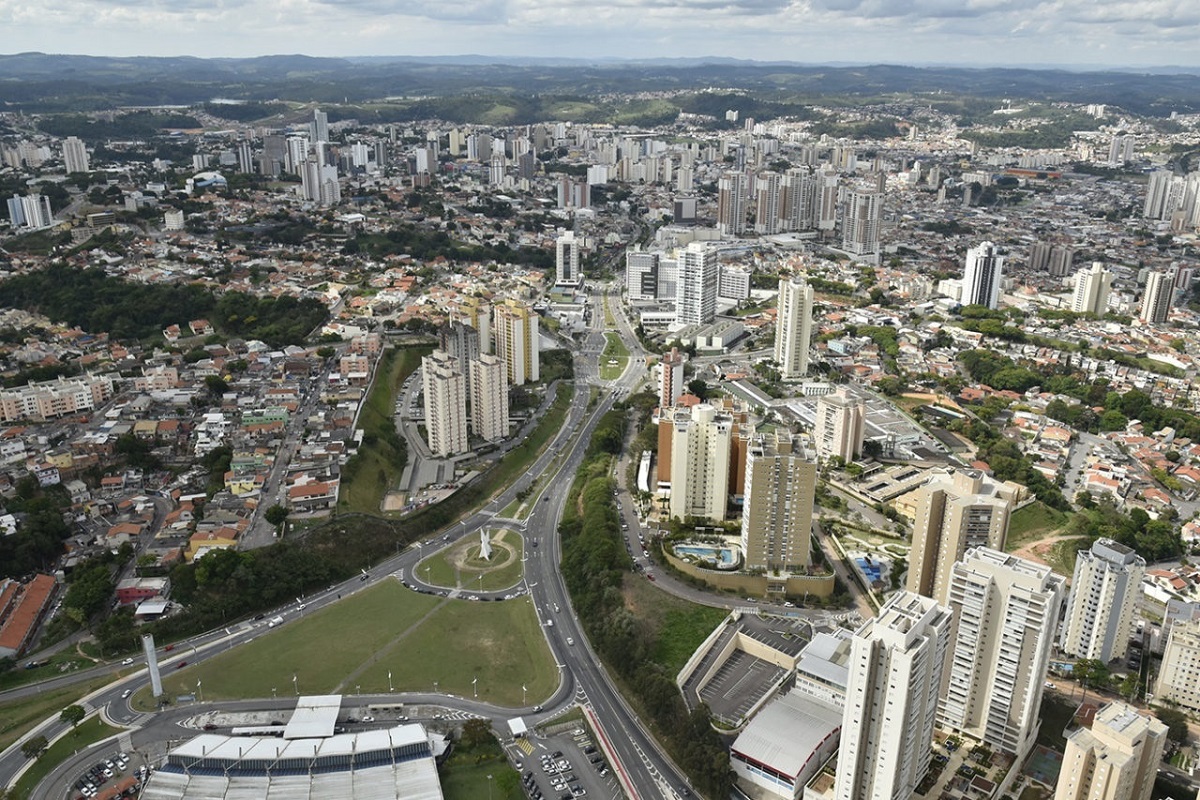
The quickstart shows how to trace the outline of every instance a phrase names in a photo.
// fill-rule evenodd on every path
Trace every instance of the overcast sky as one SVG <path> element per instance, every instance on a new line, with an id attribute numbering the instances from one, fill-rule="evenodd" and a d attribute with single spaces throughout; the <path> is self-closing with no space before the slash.
<path id="1" fill-rule="evenodd" d="M 1196 0 L 721 0 L 613 0 L 597 3 L 562 0 L 125 0 L 0 0 L 0 53 L 31 51 L 101 55 L 249 56 L 288 53 L 328 56 L 365 55 L 451 55 L 464 54 L 589 57 L 654 57 L 721 56 L 762 60 L 928 64 L 1053 64 L 1098 66 L 1200 65 L 1200 2 Z"/>

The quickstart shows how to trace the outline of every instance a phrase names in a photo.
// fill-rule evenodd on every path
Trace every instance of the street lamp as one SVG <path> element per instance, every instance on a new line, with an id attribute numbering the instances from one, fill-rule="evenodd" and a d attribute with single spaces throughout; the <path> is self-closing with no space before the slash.
<path id="1" fill-rule="evenodd" d="M 198 679 L 196 684 L 197 690 L 199 697 L 200 702 L 203 703 L 204 701 L 202 690 L 202 683 L 200 679 Z"/>
<path id="2" fill-rule="evenodd" d="M 490 773 L 487 775 L 489 791 L 488 793 L 489 797 L 489 800 L 491 800 L 492 796 L 492 781 L 493 777 Z"/>
<path id="3" fill-rule="evenodd" d="M 437 694 L 438 692 L 438 686 L 439 684 L 437 680 L 433 680 L 434 689 L 434 693 Z"/>
<path id="4" fill-rule="evenodd" d="M 299 694 L 298 689 L 297 675 L 295 673 L 293 676 L 293 683 L 296 696 L 297 695 Z"/>
<path id="5" fill-rule="evenodd" d="M 392 673 L 389 669 L 388 674 L 389 688 L 389 692 L 394 692 L 394 688 L 392 680 Z"/>
<path id="6" fill-rule="evenodd" d="M 472 682 L 473 688 L 473 695 L 476 700 L 478 696 L 477 691 L 477 676 L 473 678 Z"/>

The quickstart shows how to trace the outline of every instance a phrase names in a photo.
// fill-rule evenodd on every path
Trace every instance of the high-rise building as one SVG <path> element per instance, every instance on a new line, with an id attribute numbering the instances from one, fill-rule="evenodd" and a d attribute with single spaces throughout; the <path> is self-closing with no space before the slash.
<path id="1" fill-rule="evenodd" d="M 1028 265 L 1031 270 L 1037 272 L 1048 272 L 1051 277 L 1065 277 L 1070 271 L 1074 261 L 1075 249 L 1067 245 L 1038 242 L 1031 247 L 1028 259 Z"/>
<path id="2" fill-rule="evenodd" d="M 813 324 L 812 311 L 814 292 L 802 273 L 790 277 L 780 279 L 778 292 L 776 332 L 774 348 L 774 359 L 779 365 L 781 376 L 786 379 L 800 378 L 808 373 L 809 354 Z"/>
<path id="3" fill-rule="evenodd" d="M 951 568 L 969 549 L 982 546 L 1003 550 L 1015 499 L 1014 491 L 974 471 L 959 470 L 936 473 L 930 481 L 915 490 L 915 513 L 906 590 L 947 603 Z"/>
<path id="4" fill-rule="evenodd" d="M 1144 322 L 1153 324 L 1166 322 L 1172 305 L 1174 289 L 1171 280 L 1165 272 L 1153 271 L 1148 273 L 1139 313 L 1139 318 Z"/>
<path id="5" fill-rule="evenodd" d="M 1081 726 L 1068 736 L 1054 800 L 1149 800 L 1166 744 L 1168 727 L 1157 719 L 1118 700 L 1107 704 L 1096 713 L 1090 729 Z"/>
<path id="6" fill-rule="evenodd" d="M 528 305 L 516 300 L 509 299 L 495 306 L 494 320 L 495 353 L 507 363 L 509 384 L 515 386 L 530 382 L 537 382 L 540 377 L 540 350 L 538 316 Z"/>
<path id="7" fill-rule="evenodd" d="M 908 800 L 929 767 L 938 698 L 952 623 L 950 611 L 929 599 L 901 591 L 886 600 L 876 617 L 869 620 L 856 631 L 852 640 L 844 712 L 834 794 L 837 800 Z"/>
<path id="8" fill-rule="evenodd" d="M 985 547 L 972 548 L 951 570 L 948 604 L 954 612 L 954 624 L 938 715 L 939 728 L 962 733 L 1022 760 L 1035 742 L 1044 682 L 1066 596 L 1066 580 L 1045 566 Z"/>
<path id="9" fill-rule="evenodd" d="M 660 257 L 658 253 L 632 250 L 626 252 L 626 285 L 628 300 L 633 301 L 652 301 L 656 299 L 658 294 L 658 269 Z"/>
<path id="10" fill-rule="evenodd" d="M 507 437 L 509 413 L 507 371 L 506 363 L 496 355 L 482 354 L 469 362 L 470 392 L 470 417 L 471 431 L 478 437 L 490 442 L 502 440 Z"/>
<path id="11" fill-rule="evenodd" d="M 422 359 L 424 402 L 424 414 L 427 440 L 431 453 L 437 458 L 468 451 L 467 381 L 456 360 L 443 351 L 436 350 Z"/>
<path id="12" fill-rule="evenodd" d="M 823 459 L 837 457 L 849 464 L 861 455 L 864 434 L 865 404 L 860 398 L 854 396 L 844 387 L 839 387 L 836 392 L 818 397 L 816 415 L 813 432 L 817 456 Z"/>
<path id="13" fill-rule="evenodd" d="M 717 228 L 722 236 L 738 236 L 746 230 L 748 178 L 743 172 L 728 172 L 721 176 L 718 182 Z"/>
<path id="14" fill-rule="evenodd" d="M 441 327 L 439 331 L 439 349 L 446 353 L 458 363 L 459 370 L 465 373 L 469 370 L 467 364 L 481 355 L 480 332 L 470 325 L 461 321 L 455 320 Z"/>
<path id="15" fill-rule="evenodd" d="M 819 204 L 817 179 L 805 169 L 794 168 L 788 170 L 783 177 L 781 190 L 782 198 L 780 206 L 781 229 L 789 231 L 801 231 L 810 230 L 815 227 Z"/>
<path id="16" fill-rule="evenodd" d="M 659 391 L 659 406 L 664 409 L 673 407 L 686 388 L 684 382 L 684 367 L 686 360 L 686 355 L 673 346 L 670 351 L 664 354 L 660 366 Z"/>
<path id="17" fill-rule="evenodd" d="M 877 191 L 856 189 L 848 193 L 843 219 L 842 234 L 842 248 L 849 253 L 860 256 L 877 256 L 879 251 L 880 224 L 882 211 L 882 197 Z"/>
<path id="18" fill-rule="evenodd" d="M 734 422 L 729 415 L 719 413 L 716 407 L 706 402 L 692 407 L 688 418 L 675 418 L 671 440 L 671 464 L 670 471 L 671 491 L 669 507 L 670 516 L 682 521 L 690 518 L 720 521 L 725 518 L 727 504 L 731 449 Z"/>
<path id="19" fill-rule="evenodd" d="M 1141 592 L 1140 585 L 1146 569 L 1146 561 L 1130 548 L 1110 539 L 1102 538 L 1095 541 L 1089 551 L 1079 550 L 1073 577 L 1061 644 L 1061 649 L 1070 656 L 1082 659 L 1097 659 L 1105 663 L 1125 656 L 1132 629 L 1134 611 Z"/>
<path id="20" fill-rule="evenodd" d="M 492 346 L 492 327 L 493 309 L 490 303 L 481 298 L 472 296 L 463 299 L 451 315 L 455 319 L 469 326 L 478 332 L 478 353 L 490 353 L 495 352 Z"/>
<path id="21" fill-rule="evenodd" d="M 309 127 L 312 142 L 329 142 L 328 114 L 314 107 L 313 115 L 313 119 Z"/>
<path id="22" fill-rule="evenodd" d="M 581 283 L 580 257 L 581 243 L 575 236 L 574 231 L 567 231 L 556 239 L 556 285 L 577 287 Z"/>
<path id="23" fill-rule="evenodd" d="M 1173 703 L 1193 712 L 1200 712 L 1200 681 L 1196 680 L 1200 672 L 1200 619 L 1183 619 L 1173 622 L 1164 651 L 1154 695 L 1159 702 Z"/>
<path id="24" fill-rule="evenodd" d="M 756 177 L 755 194 L 756 198 L 755 209 L 755 231 L 764 235 L 774 235 L 780 231 L 781 213 L 781 176 L 774 172 L 766 172 Z"/>
<path id="25" fill-rule="evenodd" d="M 773 437 L 760 437 L 750 443 L 747 451 L 741 533 L 746 569 L 764 569 L 771 573 L 782 573 L 805 570 L 809 565 L 811 546 L 811 531 L 817 472 L 815 455 L 805 451 L 800 442 L 784 431 L 777 431 Z"/>
<path id="26" fill-rule="evenodd" d="M 235 151 L 237 158 L 237 164 L 238 172 L 248 174 L 253 173 L 254 169 L 251 145 L 250 141 L 244 139 L 237 142 Z"/>
<path id="27" fill-rule="evenodd" d="M 7 201 L 10 220 L 14 229 L 35 230 L 48 227 L 54 222 L 49 199 L 46 195 L 39 194 L 15 195 Z"/>
<path id="28" fill-rule="evenodd" d="M 337 168 L 333 166 L 325 165 L 315 159 L 310 159 L 303 162 L 300 166 L 301 188 L 304 199 L 315 202 L 323 206 L 335 205 L 341 199 Z"/>
<path id="29" fill-rule="evenodd" d="M 1089 313 L 1101 316 L 1107 312 L 1109 294 L 1113 275 L 1099 262 L 1093 262 L 1090 268 L 1079 270 L 1074 277 L 1074 289 L 1071 310 L 1076 313 Z"/>
<path id="30" fill-rule="evenodd" d="M 995 310 L 998 306 L 1004 258 L 993 243 L 985 241 L 978 246 L 968 250 L 963 277 L 962 305 L 979 305 Z"/>
<path id="31" fill-rule="evenodd" d="M 817 176 L 817 190 L 819 203 L 816 215 L 816 228 L 821 231 L 833 231 L 836 227 L 840 202 L 840 183 L 838 174 L 835 170 L 827 168 L 821 170 Z"/>
<path id="32" fill-rule="evenodd" d="M 676 316 L 679 323 L 686 325 L 702 325 L 712 322 L 715 317 L 718 286 L 718 261 L 715 253 L 703 242 L 691 242 L 679 253 L 676 295 Z"/>
<path id="33" fill-rule="evenodd" d="M 89 172 L 89 159 L 84 142 L 74 136 L 68 136 L 63 143 L 63 156 L 66 173 Z"/>

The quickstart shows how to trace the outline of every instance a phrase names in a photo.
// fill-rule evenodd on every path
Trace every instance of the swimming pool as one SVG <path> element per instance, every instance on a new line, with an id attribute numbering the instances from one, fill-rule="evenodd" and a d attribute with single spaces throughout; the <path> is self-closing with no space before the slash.
<path id="1" fill-rule="evenodd" d="M 738 562 L 738 556 L 735 550 L 726 546 L 691 543 L 675 545 L 673 549 L 678 556 L 689 556 L 706 561 L 715 562 L 719 569 L 732 569 Z"/>

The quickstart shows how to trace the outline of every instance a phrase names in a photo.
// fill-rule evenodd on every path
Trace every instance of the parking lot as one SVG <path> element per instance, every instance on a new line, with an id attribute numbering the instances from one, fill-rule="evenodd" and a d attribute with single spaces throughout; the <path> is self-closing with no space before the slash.
<path id="1" fill-rule="evenodd" d="M 526 795 L 534 800 L 568 800 L 585 797 L 607 800 L 623 795 L 609 762 L 585 729 L 578 728 L 559 735 L 533 738 L 519 743 L 510 750 L 521 776 Z"/>
<path id="2" fill-rule="evenodd" d="M 147 768 L 142 759 L 136 756 L 132 758 L 125 752 L 117 751 L 102 757 L 85 772 L 76 779 L 72 786 L 72 797 L 103 800 L 136 795 L 147 775 Z"/>

